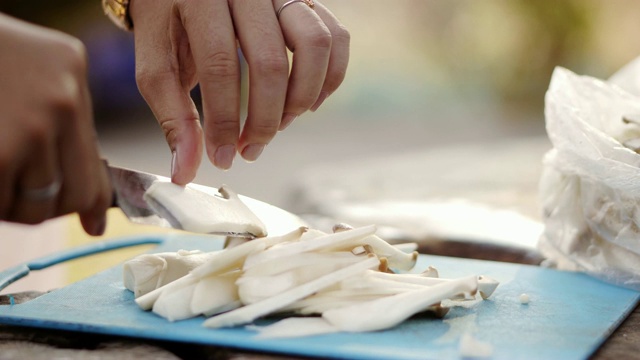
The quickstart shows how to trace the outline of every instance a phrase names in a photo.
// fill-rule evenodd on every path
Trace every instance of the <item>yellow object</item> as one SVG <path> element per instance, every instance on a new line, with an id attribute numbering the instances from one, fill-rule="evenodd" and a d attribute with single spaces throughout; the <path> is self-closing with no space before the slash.
<path id="1" fill-rule="evenodd" d="M 94 237 L 85 233 L 82 227 L 78 215 L 68 215 L 68 237 L 66 247 L 74 247 L 89 244 L 93 242 L 100 241 L 129 236 L 175 232 L 179 230 L 136 224 L 129 221 L 119 208 L 111 208 L 107 214 L 107 226 L 104 235 L 99 237 Z M 112 267 L 134 256 L 151 249 L 155 245 L 143 245 L 129 248 L 111 251 L 71 261 L 66 264 L 66 279 L 67 284 L 80 280 Z"/>
<path id="2" fill-rule="evenodd" d="M 129 17 L 129 0 L 102 0 L 102 4 L 104 12 L 115 25 L 122 29 L 132 31 L 133 25 L 130 15 Z"/>

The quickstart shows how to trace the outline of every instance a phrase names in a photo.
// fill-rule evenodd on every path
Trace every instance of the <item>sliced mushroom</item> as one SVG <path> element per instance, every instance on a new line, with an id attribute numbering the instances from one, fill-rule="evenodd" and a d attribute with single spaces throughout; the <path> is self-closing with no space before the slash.
<path id="1" fill-rule="evenodd" d="M 200 191 L 188 186 L 181 186 L 171 182 L 157 181 L 148 188 L 143 196 L 148 205 L 158 214 L 171 223 L 173 227 L 199 233 L 223 233 L 250 234 L 255 237 L 263 237 L 267 235 L 266 228 L 259 218 L 245 205 L 235 192 L 226 186 L 221 186 L 218 191 L 222 196 L 216 196 Z"/>
<path id="2" fill-rule="evenodd" d="M 259 302 L 244 306 L 235 310 L 212 317 L 204 322 L 204 326 L 216 328 L 223 327 L 230 327 L 249 323 L 260 317 L 264 316 L 277 311 L 296 301 L 312 294 L 320 290 L 367 269 L 378 266 L 380 261 L 375 257 L 369 257 L 354 264 L 301 285 Z"/>
<path id="3" fill-rule="evenodd" d="M 458 279 L 417 290 L 402 293 L 355 305 L 325 311 L 321 316 L 342 331 L 353 332 L 359 332 L 380 330 L 392 327 L 397 325 L 414 314 L 423 311 L 445 299 L 453 297 L 463 293 L 474 293 L 477 289 L 477 276 L 471 276 L 466 278 Z"/>

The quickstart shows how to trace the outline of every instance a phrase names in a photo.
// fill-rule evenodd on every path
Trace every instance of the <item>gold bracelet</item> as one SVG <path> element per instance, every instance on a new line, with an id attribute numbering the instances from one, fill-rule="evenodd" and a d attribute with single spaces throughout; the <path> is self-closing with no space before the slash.
<path id="1" fill-rule="evenodd" d="M 104 12 L 111 20 L 115 25 L 122 29 L 129 31 L 133 30 L 133 24 L 131 19 L 129 15 L 129 0 L 102 0 L 102 4 Z"/>

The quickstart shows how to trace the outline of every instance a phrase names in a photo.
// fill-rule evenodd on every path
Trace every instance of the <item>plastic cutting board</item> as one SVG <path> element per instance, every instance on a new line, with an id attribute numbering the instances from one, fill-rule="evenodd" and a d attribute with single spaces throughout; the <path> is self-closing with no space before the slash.
<path id="1" fill-rule="evenodd" d="M 342 333 L 290 339 L 255 339 L 255 332 L 244 328 L 208 329 L 201 326 L 203 319 L 199 318 L 171 323 L 151 313 L 140 310 L 134 302 L 132 294 L 123 287 L 121 279 L 121 265 L 23 304 L 0 306 L 0 323 L 23 326 L 140 338 L 215 345 L 263 352 L 324 358 L 383 359 L 460 359 L 459 340 L 465 332 L 493 347 L 492 359 L 584 359 L 593 353 L 634 307 L 640 297 L 638 292 L 610 285 L 582 274 L 557 271 L 533 266 L 435 256 L 421 256 L 415 270 L 422 271 L 429 265 L 435 266 L 442 277 L 449 278 L 480 274 L 495 278 L 502 282 L 491 298 L 468 307 L 455 307 L 442 319 L 415 317 L 390 330 L 367 333 Z M 216 250 L 222 247 L 222 238 L 170 234 L 161 238 L 162 243 L 154 251 L 159 252 L 186 249 Z M 520 304 L 519 295 L 523 293 L 530 294 L 530 304 Z M 271 320 L 261 320 L 257 324 L 268 324 Z"/>

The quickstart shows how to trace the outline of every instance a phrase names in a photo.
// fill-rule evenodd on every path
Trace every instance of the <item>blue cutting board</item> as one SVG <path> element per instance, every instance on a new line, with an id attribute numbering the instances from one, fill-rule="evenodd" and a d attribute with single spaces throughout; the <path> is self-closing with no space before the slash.
<path id="1" fill-rule="evenodd" d="M 49 293 L 24 304 L 0 306 L 0 323 L 5 324 L 152 339 L 215 345 L 263 352 L 326 358 L 381 359 L 460 359 L 458 343 L 465 332 L 493 346 L 493 359 L 584 359 L 593 353 L 634 307 L 640 297 L 640 293 L 607 284 L 583 274 L 557 271 L 533 266 L 435 256 L 420 256 L 416 271 L 420 271 L 431 265 L 437 267 L 441 277 L 450 278 L 483 273 L 502 282 L 491 298 L 470 308 L 455 308 L 443 319 L 416 317 L 390 330 L 368 333 L 341 333 L 291 339 L 256 339 L 254 332 L 241 327 L 215 330 L 202 327 L 203 318 L 170 323 L 152 313 L 141 311 L 134 302 L 132 294 L 124 288 L 121 279 L 121 265 L 87 279 Z M 174 234 L 164 235 L 163 242 L 154 251 L 158 252 L 185 249 L 215 250 L 222 247 L 222 239 L 207 237 Z M 521 304 L 518 296 L 523 293 L 528 293 L 532 301 L 527 305 Z M 270 320 L 261 320 L 258 324 L 268 324 Z"/>

